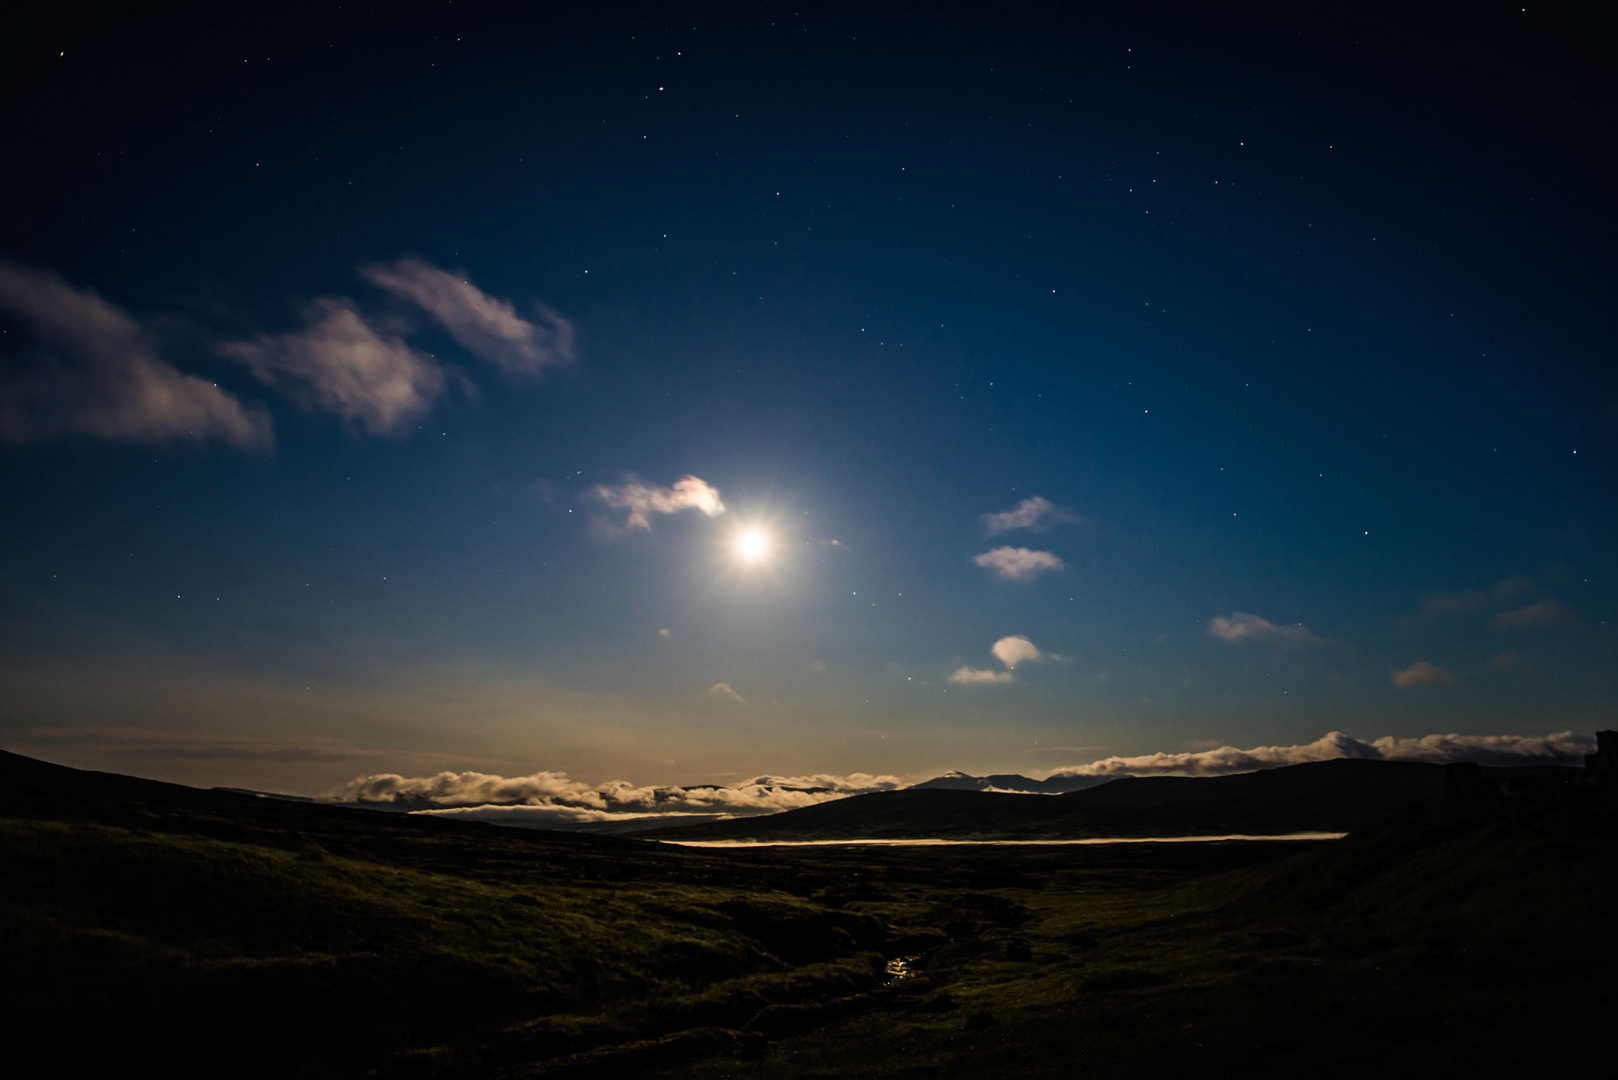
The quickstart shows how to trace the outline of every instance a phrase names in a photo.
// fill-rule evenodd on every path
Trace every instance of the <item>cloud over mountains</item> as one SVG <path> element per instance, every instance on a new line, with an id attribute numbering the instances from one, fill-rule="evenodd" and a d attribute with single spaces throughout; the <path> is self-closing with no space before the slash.
<path id="1" fill-rule="evenodd" d="M 558 823 L 689 814 L 749 815 L 794 809 L 856 794 L 897 789 L 903 785 L 897 776 L 864 774 L 787 776 L 763 775 L 734 785 L 640 786 L 621 780 L 592 785 L 571 779 L 565 773 L 545 771 L 509 778 L 483 772 L 443 772 L 428 777 L 405 777 L 394 773 L 357 777 L 327 796 L 335 801 L 406 804 L 421 812 L 461 812 L 499 808 L 526 808 L 530 818 L 551 819 Z"/>
<path id="2" fill-rule="evenodd" d="M 542 771 L 515 778 L 473 771 L 445 771 L 429 776 L 408 777 L 392 773 L 356 777 L 325 797 L 333 801 L 392 804 L 421 813 L 445 814 L 509 824 L 556 826 L 678 818 L 758 815 L 806 807 L 855 795 L 895 790 L 907 785 L 896 775 L 863 773 L 786 776 L 765 774 L 731 785 L 641 786 L 622 779 L 589 785 L 560 772 Z M 1552 765 L 1579 766 L 1596 745 L 1592 736 L 1567 732 L 1538 736 L 1438 734 L 1361 740 L 1335 730 L 1312 743 L 1241 748 L 1226 746 L 1187 752 L 1108 757 L 1053 770 L 1048 779 L 1166 776 L 1219 776 L 1342 758 L 1433 763 L 1467 761 L 1496 766 Z"/>
<path id="3" fill-rule="evenodd" d="M 1387 736 L 1366 742 L 1339 732 L 1331 732 L 1312 743 L 1239 749 L 1229 746 L 1200 751 L 1125 757 L 1115 756 L 1053 770 L 1051 777 L 1094 776 L 1147 776 L 1151 775 L 1212 776 L 1343 758 L 1441 763 L 1471 761 L 1487 765 L 1582 765 L 1583 755 L 1594 750 L 1594 738 L 1568 731 L 1544 736 L 1438 734 L 1416 737 Z"/>

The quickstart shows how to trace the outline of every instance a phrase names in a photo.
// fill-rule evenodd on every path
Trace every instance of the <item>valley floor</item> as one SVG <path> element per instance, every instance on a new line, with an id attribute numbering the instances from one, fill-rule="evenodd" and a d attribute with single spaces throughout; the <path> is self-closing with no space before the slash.
<path id="1" fill-rule="evenodd" d="M 0 766 L 0 1001 L 17 1065 L 62 1074 L 153 1063 L 170 1075 L 493 1077 L 614 1075 L 680 1077 L 1463 1075 L 1611 1071 L 1607 1032 L 1616 1006 L 1618 833 L 1610 807 L 1512 817 L 1407 815 L 1323 844 L 1124 845 L 1100 848 L 814 848 L 707 851 L 290 804 L 62 770 L 6 755 Z"/>

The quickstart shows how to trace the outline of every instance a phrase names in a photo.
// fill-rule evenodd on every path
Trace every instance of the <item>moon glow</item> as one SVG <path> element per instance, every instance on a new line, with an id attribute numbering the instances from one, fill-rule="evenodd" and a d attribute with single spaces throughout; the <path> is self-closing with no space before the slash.
<path id="1" fill-rule="evenodd" d="M 737 559 L 745 564 L 757 564 L 762 562 L 769 556 L 772 546 L 771 538 L 762 529 L 750 528 L 737 533 L 734 537 L 732 543 L 734 553 Z"/>

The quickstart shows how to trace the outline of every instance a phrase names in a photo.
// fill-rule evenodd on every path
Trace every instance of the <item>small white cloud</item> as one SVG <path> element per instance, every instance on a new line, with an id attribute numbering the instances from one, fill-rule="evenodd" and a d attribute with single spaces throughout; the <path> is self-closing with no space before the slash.
<path id="1" fill-rule="evenodd" d="M 1043 572 L 1063 569 L 1065 565 L 1061 559 L 1053 553 L 1018 547 L 1003 546 L 973 557 L 973 561 L 979 566 L 990 570 L 1003 579 L 1023 582 L 1031 580 Z"/>
<path id="2" fill-rule="evenodd" d="M 661 638 L 666 640 L 672 638 L 673 634 L 671 629 L 667 628 L 661 628 L 657 630 L 657 635 Z"/>
<path id="3" fill-rule="evenodd" d="M 1401 689 L 1421 685 L 1445 685 L 1453 682 L 1453 676 L 1445 669 L 1426 661 L 1418 661 L 1405 668 L 1393 671 L 1391 677 L 1394 686 Z"/>
<path id="4" fill-rule="evenodd" d="M 627 529 L 649 529 L 651 514 L 669 515 L 695 509 L 709 517 L 724 513 L 725 509 L 718 490 L 694 475 L 687 475 L 668 487 L 647 483 L 634 474 L 629 474 L 622 485 L 597 485 L 593 490 L 594 495 L 612 509 L 629 511 L 623 525 Z"/>
<path id="5" fill-rule="evenodd" d="M 1280 625 L 1253 614 L 1237 611 L 1228 617 L 1215 617 L 1208 625 L 1208 634 L 1232 644 L 1250 641 L 1312 644 L 1321 644 L 1322 640 L 1301 624 Z"/>
<path id="6" fill-rule="evenodd" d="M 428 411 L 445 386 L 445 374 L 435 361 L 408 345 L 401 337 L 377 330 L 346 298 L 319 298 L 304 309 L 304 328 L 282 335 L 261 335 L 251 340 L 222 343 L 216 348 L 220 355 L 242 362 L 261 381 L 287 390 L 308 403 L 352 421 L 371 435 L 396 434 Z"/>
<path id="7" fill-rule="evenodd" d="M 214 383 L 180 371 L 159 356 L 149 334 L 135 319 L 90 291 L 75 288 L 53 274 L 0 260 L 0 307 L 20 319 L 40 352 L 24 361 L 12 355 L 0 357 L 9 374 L 0 381 L 0 440 L 35 443 L 71 434 L 142 443 L 221 440 L 246 449 L 269 450 L 274 442 L 270 420 L 263 408 L 247 406 Z"/>
<path id="8" fill-rule="evenodd" d="M 1014 670 L 1019 663 L 1041 661 L 1045 655 L 1034 645 L 1028 637 L 1021 635 L 1001 637 L 991 648 L 991 652 L 1009 670 Z"/>
<path id="9" fill-rule="evenodd" d="M 534 378 L 550 368 L 569 365 L 574 361 L 574 332 L 571 323 L 547 307 L 536 304 L 538 322 L 520 318 L 511 302 L 486 295 L 468 280 L 465 271 L 450 272 L 417 259 L 406 258 L 390 264 L 374 264 L 361 268 L 361 274 L 375 285 L 422 308 L 445 327 L 459 344 L 509 377 Z"/>
<path id="10" fill-rule="evenodd" d="M 1043 531 L 1058 523 L 1077 521 L 1079 517 L 1071 511 L 1039 496 L 1023 499 L 1013 510 L 982 515 L 980 519 L 989 537 L 1020 529 Z"/>
<path id="11" fill-rule="evenodd" d="M 715 682 L 706 692 L 709 696 L 728 700 L 738 703 L 744 703 L 744 699 L 726 682 Z"/>
<path id="12" fill-rule="evenodd" d="M 1008 683 L 1015 679 L 1011 671 L 998 671 L 990 669 L 978 669 L 965 666 L 961 666 L 949 674 L 948 681 L 960 685 L 988 685 Z"/>

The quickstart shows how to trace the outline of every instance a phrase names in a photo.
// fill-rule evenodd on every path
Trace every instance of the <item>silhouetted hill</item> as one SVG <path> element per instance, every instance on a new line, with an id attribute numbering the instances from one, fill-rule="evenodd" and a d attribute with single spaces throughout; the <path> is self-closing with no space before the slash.
<path id="1" fill-rule="evenodd" d="M 1269 834 L 1308 831 L 1347 831 L 1390 813 L 1411 809 L 1436 809 L 1444 805 L 1444 766 L 1435 764 L 1341 759 L 1220 777 L 1129 777 L 1063 795 L 1019 795 L 933 787 L 869 794 L 765 817 L 659 831 L 659 839 L 819 840 L 868 838 L 1049 839 L 1112 836 L 1199 835 L 1234 833 Z"/>
<path id="2" fill-rule="evenodd" d="M 1055 777 L 1041 781 L 1018 774 L 996 774 L 977 776 L 958 771 L 952 772 L 912 785 L 910 790 L 923 789 L 968 790 L 984 791 L 993 790 L 1016 793 L 1058 794 L 1095 787 L 1108 782 L 1112 777 L 1087 776 Z"/>
<path id="3" fill-rule="evenodd" d="M 667 1079 L 927 1075 L 1003 1080 L 1066 1080 L 1080 1061 L 1087 1076 L 1163 1080 L 1195 1076 L 1606 1076 L 1617 940 L 1607 929 L 1618 889 L 1618 823 L 1607 801 L 1392 815 L 1342 841 L 1313 844 L 1113 844 L 1082 847 L 821 847 L 710 851 L 284 801 L 72 770 L 0 752 L 0 1014 L 11 1024 L 6 1061 L 17 1076 L 354 1077 L 395 1080 L 656 1075 Z M 891 817 L 1005 830 L 1062 818 L 1240 817 L 1268 799 L 1279 818 L 1335 812 L 1331 793 L 1365 807 L 1425 795 L 1434 767 L 1338 762 L 1211 781 L 1123 782 L 1064 797 L 922 789 L 824 804 L 811 817 L 854 828 L 884 806 Z"/>

